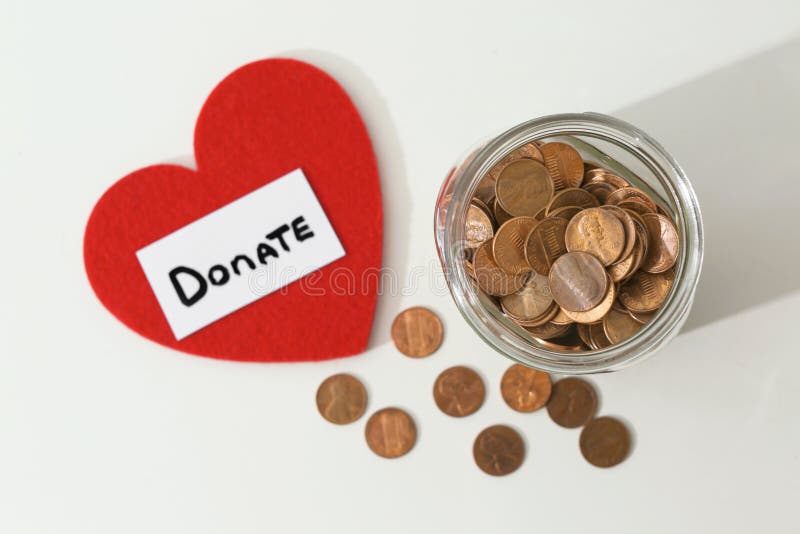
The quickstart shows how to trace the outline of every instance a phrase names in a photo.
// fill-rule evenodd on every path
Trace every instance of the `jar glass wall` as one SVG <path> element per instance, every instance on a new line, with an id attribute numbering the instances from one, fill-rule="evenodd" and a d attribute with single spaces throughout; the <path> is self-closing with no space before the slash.
<path id="1" fill-rule="evenodd" d="M 651 355 L 670 340 L 679 330 L 689 313 L 702 265 L 703 237 L 701 214 L 695 194 L 683 171 L 671 155 L 654 140 L 636 127 L 615 118 L 595 113 L 550 115 L 525 122 L 493 138 L 468 154 L 451 172 L 441 188 L 434 217 L 435 240 L 449 289 L 461 314 L 484 341 L 500 353 L 519 363 L 553 373 L 580 374 L 618 370 Z M 577 353 L 561 352 L 546 346 L 505 316 L 474 283 L 467 272 L 464 260 L 466 251 L 465 230 L 467 211 L 478 184 L 487 172 L 507 154 L 531 141 L 544 142 L 560 141 L 572 145 L 586 161 L 604 167 L 650 195 L 675 222 L 681 245 L 675 268 L 675 276 L 669 295 L 653 319 L 629 339 L 604 349 Z"/>

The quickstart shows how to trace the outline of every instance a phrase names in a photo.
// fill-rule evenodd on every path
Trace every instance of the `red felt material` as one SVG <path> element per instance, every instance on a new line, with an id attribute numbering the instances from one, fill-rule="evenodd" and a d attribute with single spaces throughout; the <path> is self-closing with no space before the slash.
<path id="1" fill-rule="evenodd" d="M 364 273 L 376 273 L 381 264 L 382 240 L 382 203 L 376 161 L 368 134 L 356 108 L 339 84 L 323 71 L 303 62 L 286 59 L 268 59 L 243 66 L 224 79 L 208 97 L 196 124 L 194 145 L 198 171 L 174 165 L 154 165 L 137 170 L 112 185 L 98 201 L 88 221 L 84 238 L 84 260 L 89 281 L 102 304 L 127 326 L 151 340 L 180 351 L 215 358 L 244 361 L 286 361 L 319 360 L 357 354 L 366 350 L 378 291 L 375 283 L 361 284 Z M 346 256 L 323 268 L 316 286 L 325 289 L 324 295 L 308 295 L 298 281 L 246 306 L 177 342 L 135 257 L 135 251 L 296 168 L 302 168 L 345 249 Z M 353 291 L 340 291 L 350 277 L 359 282 Z M 331 279 L 339 290 L 331 291 Z"/>

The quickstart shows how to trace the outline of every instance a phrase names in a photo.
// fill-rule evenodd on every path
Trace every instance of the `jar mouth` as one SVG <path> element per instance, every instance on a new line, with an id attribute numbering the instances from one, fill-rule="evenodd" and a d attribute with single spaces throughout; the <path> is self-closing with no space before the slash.
<path id="1" fill-rule="evenodd" d="M 438 250 L 450 291 L 461 313 L 479 336 L 497 351 L 517 362 L 553 373 L 581 374 L 619 370 L 645 358 L 671 339 L 686 319 L 692 302 L 702 266 L 703 246 L 702 218 L 696 195 L 682 168 L 660 144 L 638 128 L 616 118 L 596 113 L 550 115 L 525 122 L 499 135 L 474 152 L 446 179 L 439 196 L 435 218 L 435 231 Z M 629 339 L 603 349 L 577 353 L 560 352 L 536 343 L 520 329 L 481 302 L 481 295 L 467 273 L 463 259 L 465 236 L 465 220 L 470 201 L 482 177 L 509 152 L 528 142 L 551 138 L 590 138 L 615 146 L 644 167 L 659 183 L 664 193 L 663 197 L 672 213 L 681 241 L 681 247 L 675 267 L 675 279 L 666 300 L 653 318 Z"/>

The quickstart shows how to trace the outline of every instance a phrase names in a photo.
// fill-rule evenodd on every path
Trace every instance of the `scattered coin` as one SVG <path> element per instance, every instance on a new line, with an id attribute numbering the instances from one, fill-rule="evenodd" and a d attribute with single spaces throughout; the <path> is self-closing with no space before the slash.
<path id="1" fill-rule="evenodd" d="M 550 288 L 554 299 L 564 311 L 587 311 L 600 304 L 607 293 L 609 277 L 599 260 L 594 256 L 585 252 L 570 252 L 559 257 L 554 263 L 549 274 Z"/>
<path id="2" fill-rule="evenodd" d="M 391 328 L 391 335 L 395 345 L 402 354 L 414 358 L 419 358 L 428 356 L 437 350 L 441 344 L 443 337 L 443 326 L 438 316 L 429 309 L 422 307 L 412 307 L 400 313 L 395 319 Z"/>
<path id="3" fill-rule="evenodd" d="M 515 411 L 526 413 L 536 411 L 546 404 L 551 394 L 551 382 L 550 377 L 547 373 L 519 364 L 515 364 L 508 368 L 501 379 L 501 394 L 506 403 Z"/>
<path id="4" fill-rule="evenodd" d="M 434 384 L 433 393 L 435 402 L 441 411 L 448 415 L 455 417 L 462 417 L 472 414 L 480 408 L 484 401 L 485 391 L 483 380 L 474 370 L 463 366 L 456 366 L 445 370 L 437 378 Z"/>
<path id="5" fill-rule="evenodd" d="M 594 388 L 587 382 L 579 378 L 569 377 L 555 382 L 547 408 L 548 413 L 553 421 L 560 426 L 568 428 L 576 428 L 584 425 L 593 418 L 597 408 L 597 398 Z"/>
<path id="6" fill-rule="evenodd" d="M 594 466 L 601 467 L 611 467 L 623 462 L 629 453 L 631 440 L 630 433 L 624 424 L 615 418 L 605 416 L 594 419 L 585 426 L 580 435 L 580 450 L 585 459 Z"/>
<path id="7" fill-rule="evenodd" d="M 417 433 L 415 423 L 409 414 L 399 408 L 385 408 L 373 414 L 368 420 L 365 431 L 365 435 L 368 446 L 376 454 L 385 458 L 396 458 L 407 454 L 415 445 Z"/>
<path id="8" fill-rule="evenodd" d="M 348 374 L 336 374 L 325 379 L 318 388 L 316 396 L 316 403 L 320 414 L 328 421 L 332 423 L 342 425 L 354 422 L 362 416 L 366 408 L 367 396 L 364 386 L 358 379 Z"/>
<path id="9" fill-rule="evenodd" d="M 525 456 L 525 446 L 522 437 L 513 429 L 504 425 L 495 425 L 485 429 L 476 437 L 473 447 L 473 456 L 478 467 L 487 474 L 494 476 L 504 476 L 516 471 L 521 465 Z"/>

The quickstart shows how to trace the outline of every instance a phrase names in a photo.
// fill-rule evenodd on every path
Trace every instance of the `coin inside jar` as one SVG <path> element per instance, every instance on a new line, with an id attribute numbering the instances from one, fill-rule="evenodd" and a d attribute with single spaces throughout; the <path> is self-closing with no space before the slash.
<path id="1" fill-rule="evenodd" d="M 494 296 L 500 296 L 509 295 L 514 293 L 522 288 L 528 278 L 528 273 L 510 274 L 505 271 L 498 266 L 494 258 L 492 250 L 493 239 L 482 244 L 475 252 L 472 262 L 476 282 L 480 288 L 488 294 Z"/>
<path id="2" fill-rule="evenodd" d="M 606 295 L 608 287 L 608 276 L 603 266 L 598 259 L 591 254 L 583 252 L 570 252 L 559 257 L 554 263 L 549 274 L 550 288 L 554 299 L 562 309 L 569 311 L 587 311 L 599 304 Z"/>
<path id="3" fill-rule="evenodd" d="M 494 260 L 506 273 L 517 274 L 529 272 L 531 268 L 525 256 L 527 236 L 539 222 L 534 217 L 515 217 L 505 223 L 498 229 L 492 242 Z"/>
<path id="4" fill-rule="evenodd" d="M 469 248 L 476 248 L 484 242 L 492 238 L 494 233 L 492 222 L 488 212 L 475 204 L 471 204 L 468 209 L 465 228 L 465 234 L 466 246 Z"/>
<path id="5" fill-rule="evenodd" d="M 627 282 L 621 286 L 619 294 L 620 301 L 628 310 L 639 313 L 647 313 L 655 311 L 662 305 L 669 293 L 674 275 L 672 271 L 655 274 L 639 271 Z"/>
<path id="6" fill-rule="evenodd" d="M 679 240 L 675 226 L 669 218 L 661 214 L 644 214 L 642 218 L 646 225 L 650 239 L 647 255 L 641 266 L 642 270 L 652 273 L 660 273 L 669 270 L 676 262 L 679 251 Z"/>
<path id="7" fill-rule="evenodd" d="M 603 318 L 603 326 L 606 336 L 612 344 L 617 344 L 633 336 L 638 330 L 642 328 L 643 324 L 633 318 L 629 313 L 613 309 Z"/>
<path id="8" fill-rule="evenodd" d="M 550 377 L 547 373 L 519 364 L 515 364 L 508 368 L 501 379 L 501 393 L 504 400 L 513 410 L 525 413 L 536 411 L 546 404 L 551 394 L 551 382 Z"/>
<path id="9" fill-rule="evenodd" d="M 565 143 L 557 142 L 550 142 L 542 145 L 541 149 L 546 167 L 551 176 L 557 190 L 568 188 L 575 188 L 580 186 L 583 179 L 583 161 L 579 153 L 571 146 Z"/>
<path id="10" fill-rule="evenodd" d="M 530 267 L 539 274 L 547 277 L 554 261 L 559 257 L 567 252 L 565 241 L 565 233 L 569 221 L 556 217 L 542 219 L 529 234 L 525 242 L 524 255 Z"/>
<path id="11" fill-rule="evenodd" d="M 428 356 L 437 350 L 441 344 L 443 337 L 443 326 L 438 316 L 429 309 L 422 307 L 412 307 L 400 313 L 393 322 L 391 329 L 391 335 L 394 343 L 398 350 L 405 355 L 414 358 L 420 358 Z"/>
<path id="12" fill-rule="evenodd" d="M 566 230 L 565 239 L 567 249 L 571 252 L 580 251 L 590 253 L 599 259 L 603 265 L 610 265 L 619 259 L 626 245 L 624 226 L 617 217 L 608 211 L 598 207 L 585 209 L 571 219 Z"/>
<path id="13" fill-rule="evenodd" d="M 329 422 L 341 425 L 351 423 L 359 419 L 365 411 L 367 398 L 366 390 L 361 382 L 350 374 L 337 374 L 329 377 L 320 384 L 316 396 L 316 402 L 319 413 Z"/>
<path id="14" fill-rule="evenodd" d="M 380 410 L 372 415 L 368 420 L 365 431 L 365 438 L 370 449 L 376 454 L 382 457 L 391 459 L 405 455 L 413 448 L 417 435 L 416 426 L 411 416 L 401 409 L 391 407 Z"/>
<path id="15" fill-rule="evenodd" d="M 510 427 L 503 425 L 495 425 L 485 429 L 478 434 L 473 445 L 473 457 L 479 468 L 486 473 L 493 476 L 504 476 L 516 471 L 521 465 L 525 456 L 525 445 L 520 434 Z"/>
<path id="16" fill-rule="evenodd" d="M 502 208 L 513 216 L 527 216 L 534 217 L 540 210 L 546 206 L 553 194 L 553 183 L 544 164 L 532 159 L 520 159 L 509 164 L 501 171 L 495 187 L 496 197 Z"/>
<path id="17" fill-rule="evenodd" d="M 462 417 L 472 414 L 480 408 L 484 401 L 485 391 L 483 380 L 474 370 L 463 366 L 456 366 L 445 370 L 437 378 L 434 384 L 433 394 L 435 402 L 441 411 L 448 415 L 455 417 Z"/>
<path id="18" fill-rule="evenodd" d="M 624 461 L 630 451 L 631 439 L 628 429 L 622 422 L 615 418 L 606 416 L 595 419 L 588 423 L 582 431 L 580 437 L 580 450 L 585 459 L 594 466 L 601 467 L 612 467 Z"/>
<path id="19" fill-rule="evenodd" d="M 501 306 L 504 311 L 515 319 L 522 322 L 534 320 L 549 311 L 553 303 L 553 299 L 549 285 L 548 277 L 536 274 L 532 274 L 528 279 L 520 290 L 513 294 L 502 297 L 501 302 Z"/>
<path id="20" fill-rule="evenodd" d="M 560 426 L 567 428 L 577 428 L 587 423 L 595 414 L 597 407 L 597 396 L 593 387 L 586 381 L 574 377 L 570 377 L 559 380 L 553 385 L 552 392 L 547 408 L 548 413 L 553 421 Z"/>

